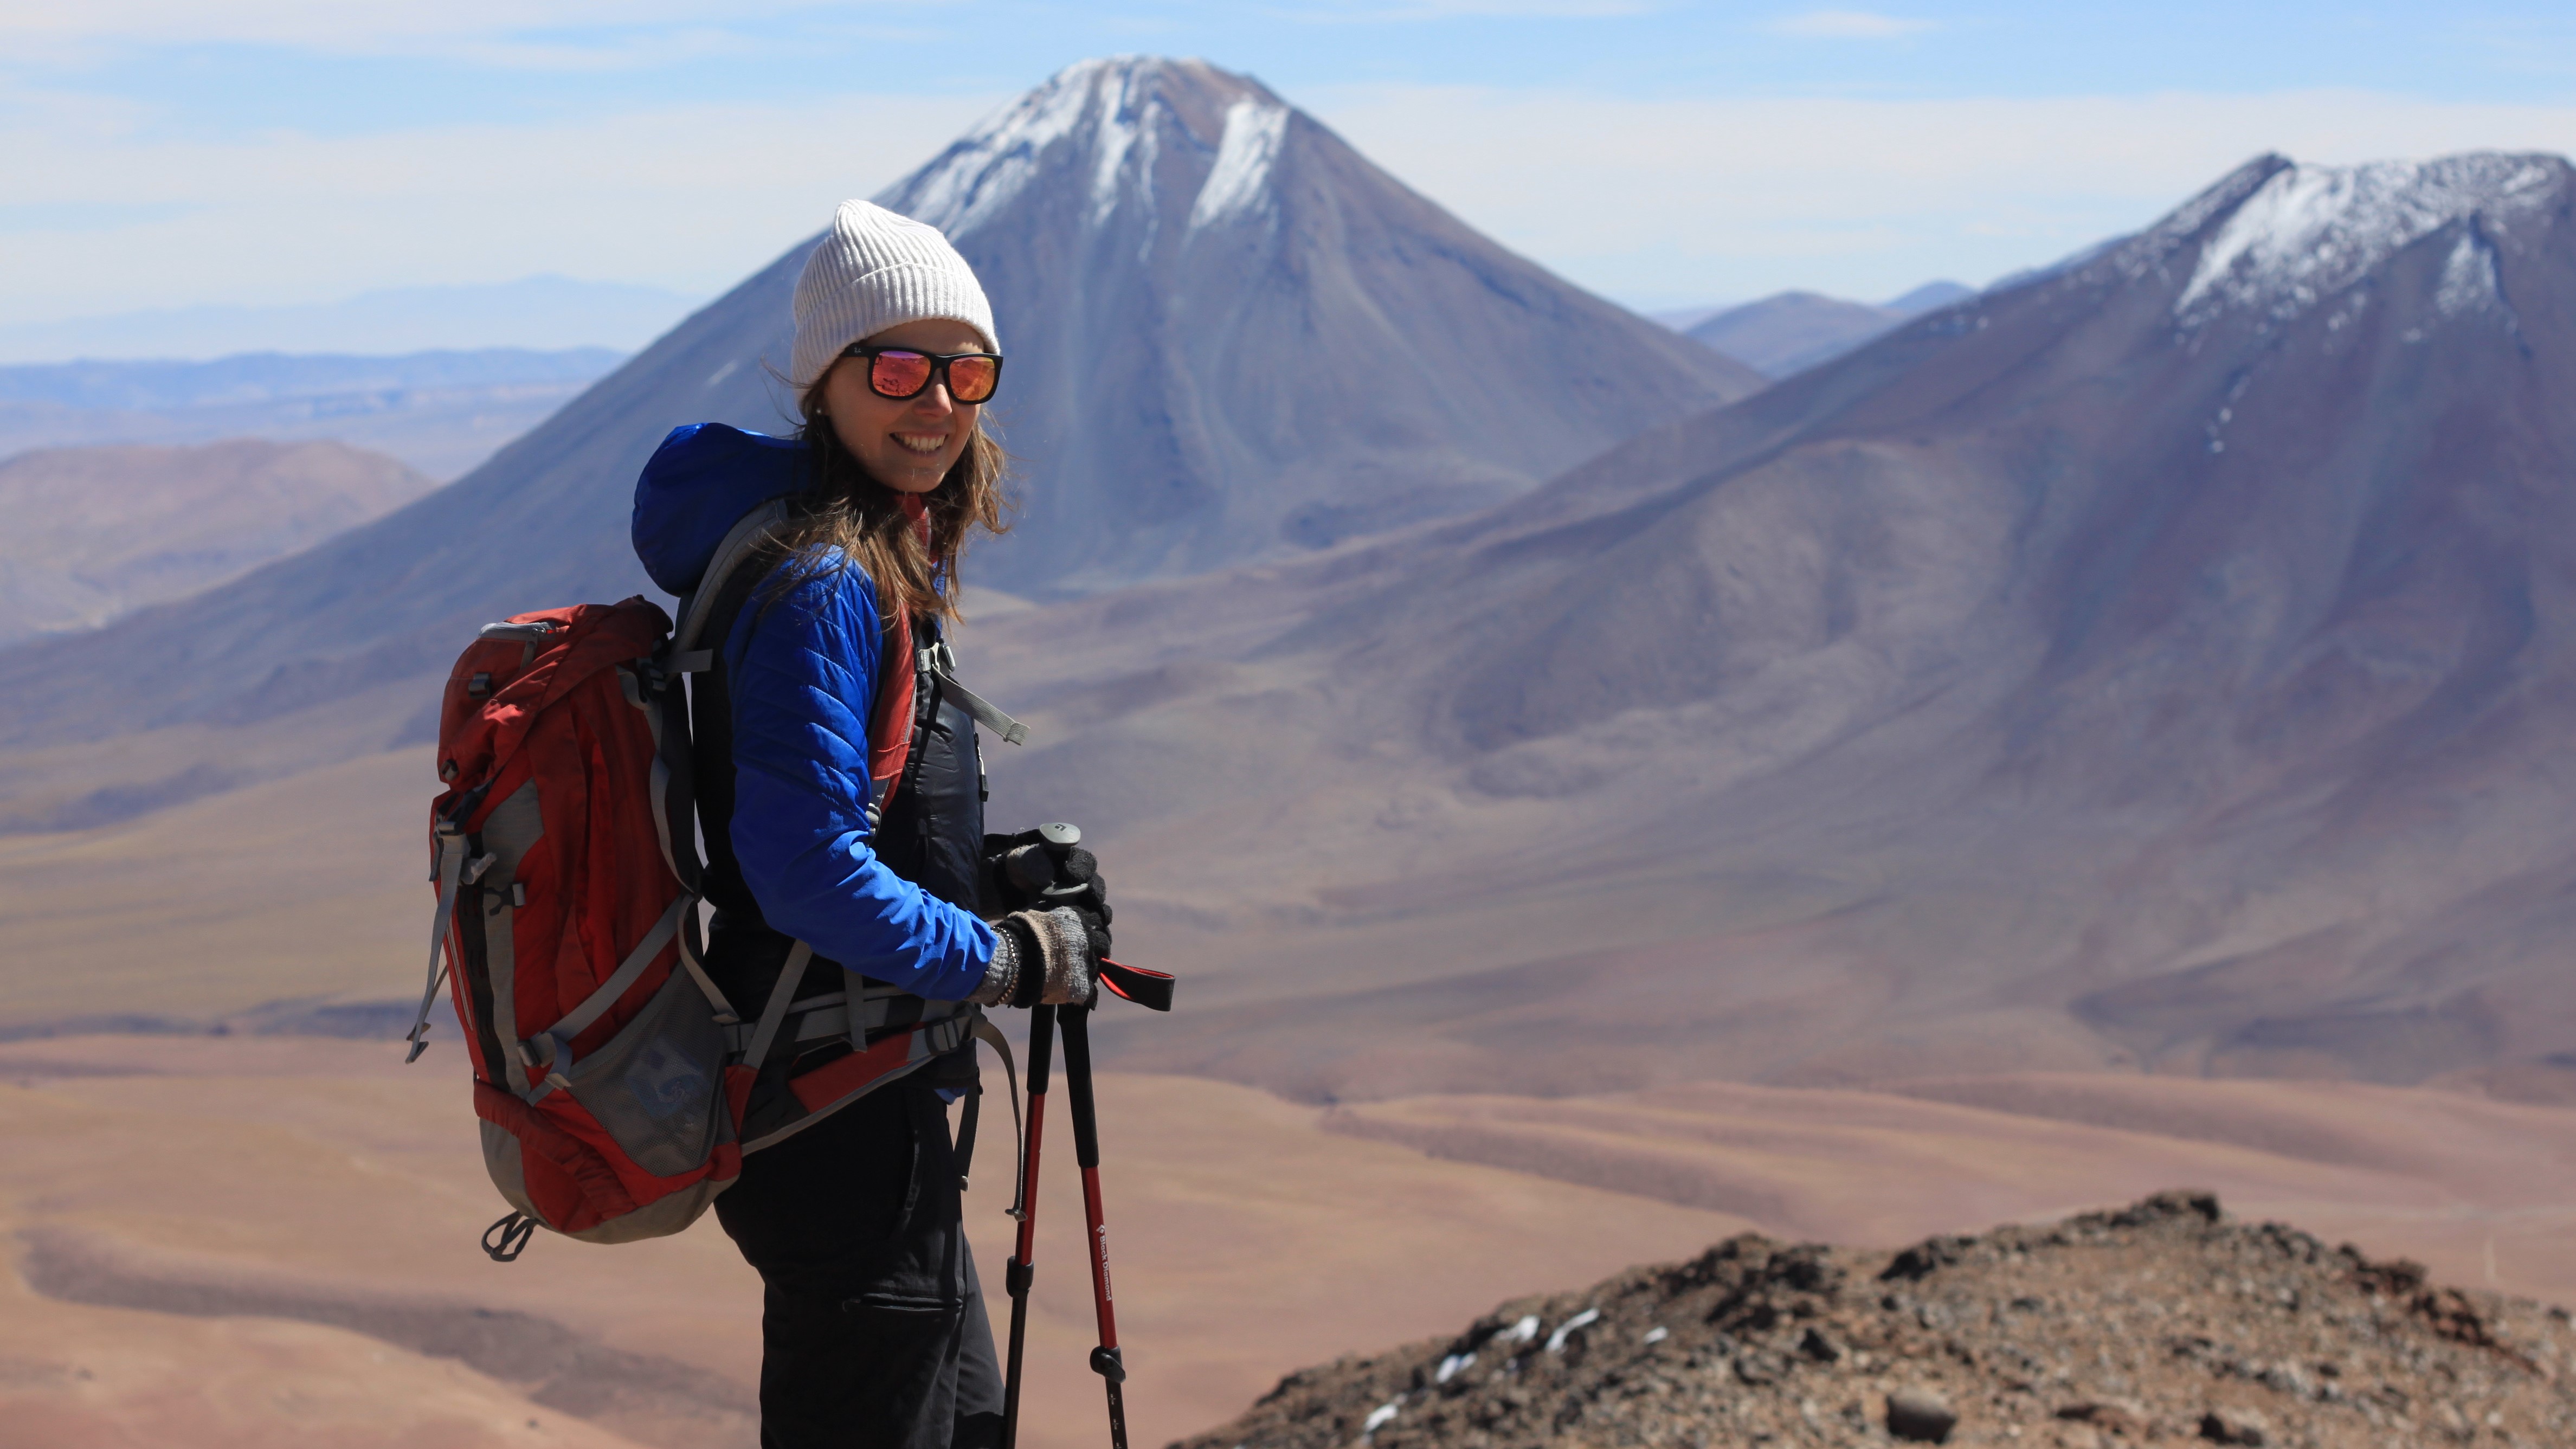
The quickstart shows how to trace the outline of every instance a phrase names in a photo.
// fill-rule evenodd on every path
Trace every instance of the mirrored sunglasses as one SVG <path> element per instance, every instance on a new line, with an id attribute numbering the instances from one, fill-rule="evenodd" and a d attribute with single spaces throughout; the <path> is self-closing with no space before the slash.
<path id="1" fill-rule="evenodd" d="M 867 359 L 870 390 L 889 400 L 908 400 L 920 395 L 935 381 L 944 382 L 953 401 L 963 404 L 981 404 L 995 394 L 1004 358 L 997 354 L 981 352 L 938 354 L 908 349 L 855 344 L 844 350 L 843 356 Z"/>

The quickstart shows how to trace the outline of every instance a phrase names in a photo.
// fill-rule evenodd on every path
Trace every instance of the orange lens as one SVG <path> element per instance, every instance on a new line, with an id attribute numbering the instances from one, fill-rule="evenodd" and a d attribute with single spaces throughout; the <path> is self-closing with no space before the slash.
<path id="1" fill-rule="evenodd" d="M 932 374 L 933 362 L 928 356 L 912 352 L 890 351 L 876 354 L 871 363 L 869 378 L 872 390 L 884 397 L 895 400 L 907 399 L 920 393 L 926 388 Z"/>
<path id="2" fill-rule="evenodd" d="M 947 366 L 947 376 L 952 397 L 956 402 L 972 404 L 984 402 L 994 394 L 998 382 L 999 364 L 997 359 L 981 356 L 952 357 Z"/>

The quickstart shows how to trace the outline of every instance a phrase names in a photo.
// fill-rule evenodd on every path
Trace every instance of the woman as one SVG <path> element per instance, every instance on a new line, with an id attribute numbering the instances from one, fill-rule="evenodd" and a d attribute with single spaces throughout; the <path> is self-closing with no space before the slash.
<path id="1" fill-rule="evenodd" d="M 749 1099 L 742 1177 L 715 1203 L 720 1222 L 764 1280 L 763 1446 L 970 1446 L 997 1442 L 1002 1392 L 978 1280 L 960 1228 L 960 1182 L 943 1101 L 972 1080 L 972 1048 L 885 1071 L 865 1046 L 883 1032 L 977 1005 L 1087 1002 L 1104 937 L 1102 916 L 1062 908 L 983 919 L 981 777 L 972 723 L 946 674 L 940 629 L 953 621 L 957 559 L 972 531 L 1001 531 L 1003 454 L 978 426 L 1003 367 L 988 303 L 971 269 L 936 229 L 852 200 L 808 261 L 795 293 L 792 372 L 806 426 L 790 441 L 707 424 L 677 430 L 648 464 L 637 493 L 636 546 L 656 581 L 678 594 L 695 588 L 726 533 L 753 508 L 783 497 L 788 513 L 776 540 L 722 588 L 706 639 L 723 641 L 693 694 L 698 804 L 708 852 L 705 895 L 716 907 L 708 969 L 732 1002 L 765 1002 L 800 941 L 812 949 L 788 1019 Z"/>

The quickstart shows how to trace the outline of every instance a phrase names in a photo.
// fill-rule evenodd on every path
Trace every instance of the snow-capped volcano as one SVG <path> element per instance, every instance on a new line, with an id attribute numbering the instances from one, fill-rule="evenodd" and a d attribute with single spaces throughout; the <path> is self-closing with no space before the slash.
<path id="1" fill-rule="evenodd" d="M 887 205 L 957 236 L 971 234 L 1050 169 L 1049 153 L 1061 143 L 1083 159 L 1092 201 L 1084 219 L 1093 227 L 1107 222 L 1123 203 L 1142 205 L 1158 221 L 1157 164 L 1174 118 L 1190 153 L 1204 153 L 1206 103 L 1223 105 L 1215 147 L 1193 189 L 1188 223 L 1191 231 L 1267 203 L 1269 174 L 1293 111 L 1264 87 L 1201 62 L 1117 58 L 1078 62 L 978 126 L 882 199 Z"/>
<path id="2" fill-rule="evenodd" d="M 947 231 L 985 280 L 1013 359 L 1009 396 L 995 411 L 1029 476 L 1024 531 L 983 554 L 978 577 L 1006 589 L 1056 594 L 1274 555 L 1498 500 L 1652 423 L 1747 394 L 1761 384 L 1749 370 L 1685 346 L 1495 246 L 1368 163 L 1331 132 L 1253 80 L 1198 61 L 1125 57 L 1076 64 L 984 122 L 877 199 Z"/>
<path id="3" fill-rule="evenodd" d="M 2565 203 L 2568 164 L 2558 157 L 2477 153 L 2424 162 L 2389 162 L 2347 167 L 2296 164 L 2274 155 L 2250 163 L 2180 209 L 2131 248 L 2133 262 L 2161 261 L 2166 251 L 2190 249 L 2194 266 L 2173 310 L 2186 327 L 2202 325 L 2229 311 L 2251 312 L 2282 322 L 2340 296 L 2397 253 L 2445 225 L 2468 225 L 2448 264 L 2458 270 L 2454 311 L 2480 289 L 2491 294 L 2493 273 L 2487 250 L 2541 223 L 2551 208 Z"/>
<path id="4" fill-rule="evenodd" d="M 1075 65 L 977 127 L 878 199 L 949 230 L 990 292 L 1010 367 L 991 416 L 1020 461 L 1024 505 L 1011 536 L 968 556 L 968 583 L 1039 594 L 1079 591 L 1283 554 L 1504 498 L 1630 434 L 1759 388 L 1762 378 L 1509 254 L 1395 181 L 1258 83 L 1200 62 L 1131 58 Z M 138 617 L 109 634 L 11 652 L 0 675 L 44 685 L 0 688 L 0 740 L 91 738 L 152 723 L 271 720 L 444 668 L 477 623 L 534 607 L 635 594 L 646 586 L 626 536 L 631 493 L 640 465 L 671 426 L 709 419 L 774 433 L 792 425 L 793 405 L 777 378 L 790 353 L 790 293 L 814 238 L 804 239 L 470 475 L 383 524 L 349 533 L 182 609 Z M 844 194 L 824 177 L 813 194 L 818 222 Z M 230 763 L 187 778 L 234 779 Z"/>

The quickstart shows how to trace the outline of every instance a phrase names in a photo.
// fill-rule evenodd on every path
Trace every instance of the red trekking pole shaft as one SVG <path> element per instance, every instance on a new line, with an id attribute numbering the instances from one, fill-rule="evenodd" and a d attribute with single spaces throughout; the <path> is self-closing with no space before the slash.
<path id="1" fill-rule="evenodd" d="M 1091 1355 L 1091 1365 L 1105 1380 L 1112 1449 L 1128 1449 L 1122 1386 L 1126 1373 L 1116 1334 L 1103 1209 L 1098 1173 L 1099 1151 L 1087 1026 L 1088 1007 L 1065 1012 L 1061 1019 L 1069 1100 L 1085 1204 L 1086 1224 L 1100 1342 Z"/>
<path id="2" fill-rule="evenodd" d="M 1006 1288 L 1012 1304 L 1000 1449 L 1015 1449 L 1023 1380 L 1025 1338 L 1034 1265 L 1034 1243 L 1040 1151 L 1045 1103 L 1058 1011 L 1054 1006 L 1037 1006 L 1030 1011 L 1028 1118 L 1021 1180 L 1016 1250 L 1006 1269 Z M 1071 1035 L 1068 1031 L 1068 1069 L 1071 1062 Z"/>

